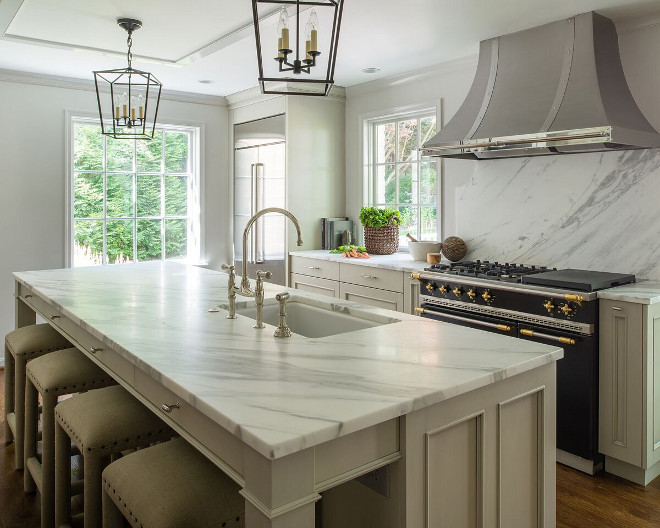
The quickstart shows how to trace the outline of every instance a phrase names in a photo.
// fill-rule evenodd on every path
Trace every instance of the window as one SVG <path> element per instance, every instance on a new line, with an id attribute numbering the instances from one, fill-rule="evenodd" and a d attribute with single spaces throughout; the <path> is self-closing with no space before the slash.
<path id="1" fill-rule="evenodd" d="M 440 235 L 438 211 L 438 162 L 432 158 L 420 157 L 420 147 L 436 133 L 436 112 L 427 111 L 419 113 L 384 119 L 375 119 L 368 122 L 369 136 L 369 163 L 371 204 L 380 207 L 388 207 L 397 209 L 401 212 L 400 247 L 407 247 L 407 233 L 419 240 L 437 240 Z"/>
<path id="2" fill-rule="evenodd" d="M 152 141 L 113 139 L 102 135 L 98 120 L 75 118 L 72 124 L 72 146 L 71 253 L 73 266 L 94 265 L 172 259 L 197 261 L 199 257 L 199 195 L 197 149 L 199 132 L 197 128 L 161 126 Z"/>

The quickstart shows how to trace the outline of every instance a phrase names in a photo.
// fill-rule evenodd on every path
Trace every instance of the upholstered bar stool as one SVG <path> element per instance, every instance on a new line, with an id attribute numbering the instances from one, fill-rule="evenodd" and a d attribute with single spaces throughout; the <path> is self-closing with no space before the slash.
<path id="1" fill-rule="evenodd" d="M 121 528 L 123 516 L 133 527 L 148 528 L 205 528 L 218 527 L 235 528 L 244 526 L 244 501 L 239 492 L 239 486 L 184 440 L 177 439 L 134 452 L 110 464 L 103 472 L 103 528 Z"/>
<path id="2" fill-rule="evenodd" d="M 25 443 L 24 452 L 25 462 L 24 483 L 25 491 L 29 493 L 38 489 L 41 493 L 41 527 L 52 527 L 54 519 L 54 412 L 58 397 L 117 384 L 112 378 L 76 348 L 68 348 L 48 353 L 29 362 L 26 369 L 25 408 Z M 38 394 L 42 399 L 42 450 L 41 461 L 37 456 Z"/>
<path id="3" fill-rule="evenodd" d="M 24 438 L 24 406 L 26 365 L 28 361 L 55 350 L 67 348 L 72 346 L 69 342 L 47 323 L 21 327 L 7 334 L 5 340 L 5 436 L 6 442 L 15 441 L 15 469 L 22 469 L 24 460 L 23 450 Z"/>
<path id="4" fill-rule="evenodd" d="M 83 458 L 84 496 L 84 527 L 95 527 L 101 525 L 101 473 L 113 455 L 118 455 L 125 450 L 142 447 L 171 438 L 176 433 L 121 386 L 113 386 L 77 395 L 58 404 L 55 410 L 56 423 L 55 430 L 55 460 L 56 472 L 55 495 L 55 525 L 71 524 L 71 471 L 70 467 L 71 441 L 77 446 Z"/>

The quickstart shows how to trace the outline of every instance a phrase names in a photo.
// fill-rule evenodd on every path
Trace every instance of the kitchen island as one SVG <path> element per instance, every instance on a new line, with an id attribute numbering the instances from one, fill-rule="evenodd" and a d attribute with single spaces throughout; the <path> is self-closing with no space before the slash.
<path id="1" fill-rule="evenodd" d="M 291 290 L 291 301 L 326 311 L 327 315 L 372 321 L 371 328 L 319 338 L 274 339 L 272 325 L 257 331 L 248 317 L 227 320 L 225 311 L 216 308 L 227 300 L 227 274 L 170 262 L 16 273 L 16 326 L 33 323 L 37 312 L 239 484 L 246 502 L 246 527 L 313 528 L 317 510 L 327 526 L 396 527 L 500 525 L 510 527 L 555 526 L 555 362 L 562 357 L 562 349 L 314 295 Z M 350 480 L 388 465 L 386 498 Z M 266 285 L 266 303 L 284 287 Z M 323 508 L 314 507 L 324 491 Z M 350 484 L 363 491 L 345 491 Z"/>

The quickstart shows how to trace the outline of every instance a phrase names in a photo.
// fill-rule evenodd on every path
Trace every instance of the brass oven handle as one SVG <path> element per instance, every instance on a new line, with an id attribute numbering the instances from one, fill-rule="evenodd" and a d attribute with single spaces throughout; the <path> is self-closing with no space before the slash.
<path id="1" fill-rule="evenodd" d="M 583 297 L 579 295 L 570 294 L 566 294 L 564 297 L 566 301 L 570 301 L 575 302 L 579 305 L 581 306 L 582 302 L 584 301 L 584 297 Z"/>
<path id="2" fill-rule="evenodd" d="M 550 340 L 558 342 L 564 344 L 573 345 L 577 344 L 575 340 L 571 338 L 551 335 L 537 332 L 527 329 L 520 329 L 520 334 L 531 337 L 536 337 Z"/>
<path id="3" fill-rule="evenodd" d="M 422 314 L 427 313 L 434 314 L 451 319 L 463 322 L 467 322 L 473 324 L 490 328 L 493 328 L 505 332 L 511 332 L 512 328 L 508 325 L 502 324 L 491 323 L 451 314 L 436 311 L 428 308 L 416 307 L 415 310 L 418 313 Z"/>

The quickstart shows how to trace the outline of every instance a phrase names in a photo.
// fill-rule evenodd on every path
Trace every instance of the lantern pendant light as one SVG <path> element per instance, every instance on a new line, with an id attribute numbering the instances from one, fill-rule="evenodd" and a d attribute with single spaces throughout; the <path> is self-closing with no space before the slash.
<path id="1" fill-rule="evenodd" d="M 252 0 L 260 84 L 261 92 L 265 94 L 277 94 L 327 96 L 334 82 L 334 74 L 338 41 L 344 0 Z M 259 16 L 258 4 L 280 4 L 276 42 L 266 42 L 265 47 L 267 56 L 271 53 L 277 64 L 277 70 L 270 75 L 264 75 L 264 67 L 261 37 L 268 30 L 262 31 L 259 26 L 269 23 L 269 16 Z M 320 27 L 317 9 L 321 10 L 326 9 L 332 14 L 331 29 L 329 23 L 324 35 Z M 324 78 L 317 78 L 324 66 L 317 63 L 317 58 L 327 52 L 327 65 Z M 301 7 L 310 12 L 302 34 L 301 32 Z M 289 27 L 289 8 L 296 13 L 291 17 L 296 27 Z M 328 42 L 327 46 L 320 47 L 319 42 Z"/>
<path id="2" fill-rule="evenodd" d="M 116 21 L 128 33 L 127 42 L 127 68 L 98 71 L 93 71 L 94 75 L 99 112 L 103 134 L 118 139 L 153 139 L 155 132 L 156 121 L 159 105 L 162 85 L 151 73 L 134 69 L 132 65 L 132 32 L 142 27 L 142 22 L 134 19 L 121 18 Z"/>

